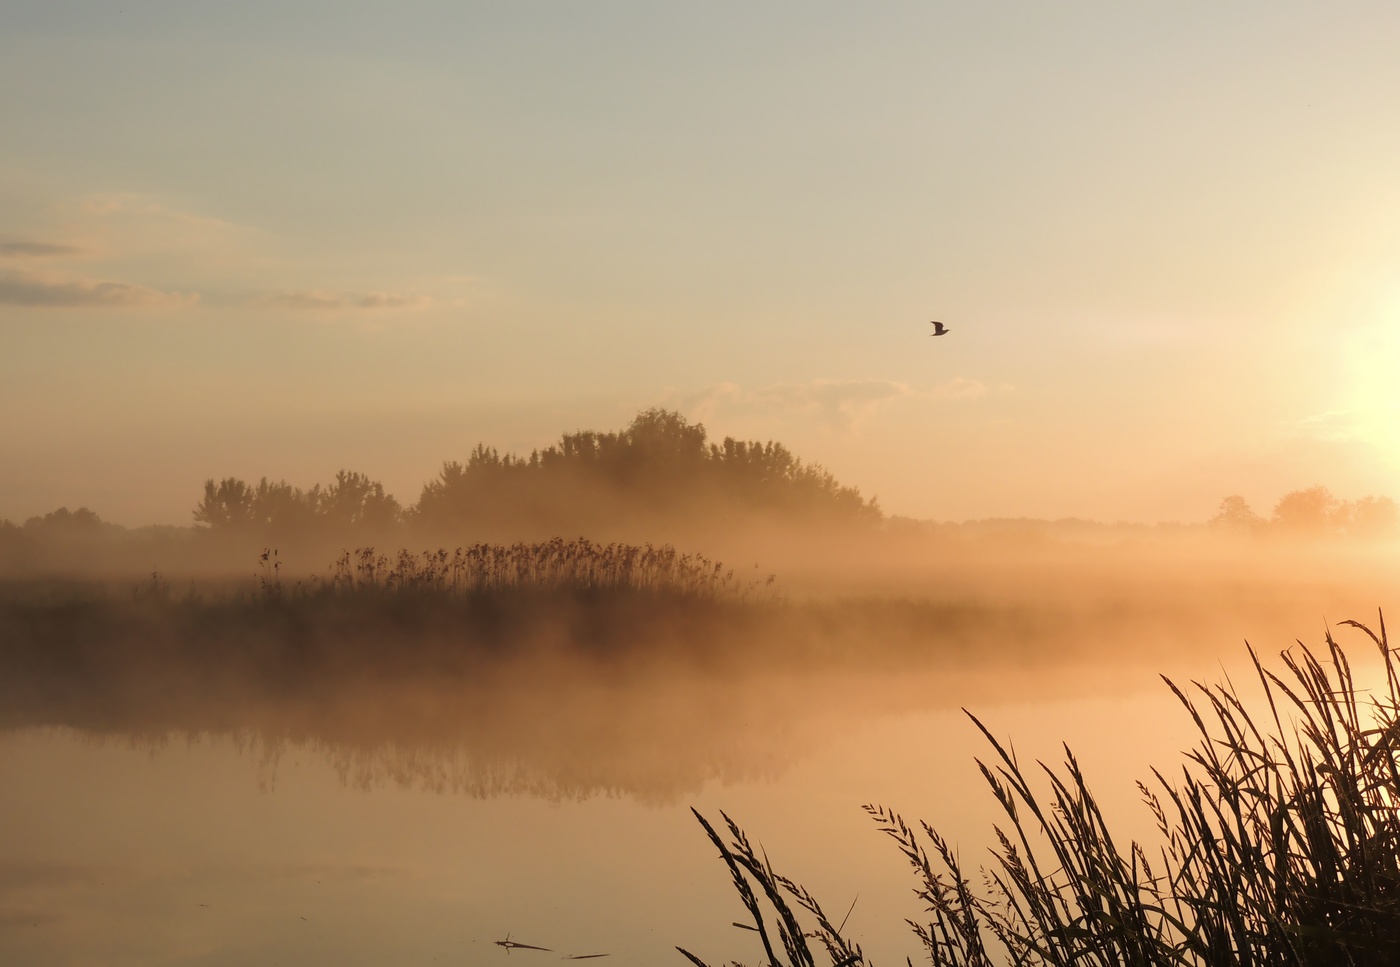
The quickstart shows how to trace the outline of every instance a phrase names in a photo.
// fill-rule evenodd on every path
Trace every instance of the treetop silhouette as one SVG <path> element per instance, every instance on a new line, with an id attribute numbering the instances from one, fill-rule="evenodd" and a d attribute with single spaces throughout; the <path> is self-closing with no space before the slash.
<path id="1" fill-rule="evenodd" d="M 1354 501 L 1340 500 L 1325 487 L 1314 486 L 1285 494 L 1276 504 L 1272 516 L 1267 519 L 1252 510 L 1243 497 L 1236 495 L 1227 496 L 1210 522 L 1212 526 L 1237 532 L 1279 534 L 1303 537 L 1344 536 L 1360 538 L 1392 537 L 1400 528 L 1400 509 L 1392 498 L 1381 496 L 1367 496 Z"/>
<path id="2" fill-rule="evenodd" d="M 209 531 L 258 533 L 270 539 L 284 535 L 382 533 L 397 527 L 457 540 L 607 532 L 682 523 L 732 522 L 761 517 L 780 522 L 873 523 L 883 518 L 876 501 L 863 499 L 857 488 L 842 485 L 821 466 L 804 462 L 780 443 L 737 440 L 731 437 L 712 444 L 702 423 L 689 423 L 680 413 L 654 407 L 638 414 L 625 429 L 613 432 L 581 431 L 565 434 L 554 444 L 523 457 L 479 443 L 463 461 L 446 461 L 437 477 L 425 484 L 415 505 L 405 508 L 364 474 L 341 471 L 331 485 L 304 490 L 263 478 L 255 486 L 233 477 L 205 482 L 203 498 L 193 512 L 196 526 Z"/>

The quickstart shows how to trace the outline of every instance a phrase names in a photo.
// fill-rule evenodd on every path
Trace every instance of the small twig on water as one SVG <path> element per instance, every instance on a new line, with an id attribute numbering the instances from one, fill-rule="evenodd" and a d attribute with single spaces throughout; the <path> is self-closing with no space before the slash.
<path id="1" fill-rule="evenodd" d="M 504 947 L 509 951 L 515 949 L 524 949 L 548 952 L 552 952 L 551 948 L 545 948 L 541 946 L 532 945 L 524 943 L 512 941 L 508 933 L 507 939 L 493 942 L 497 945 Z"/>

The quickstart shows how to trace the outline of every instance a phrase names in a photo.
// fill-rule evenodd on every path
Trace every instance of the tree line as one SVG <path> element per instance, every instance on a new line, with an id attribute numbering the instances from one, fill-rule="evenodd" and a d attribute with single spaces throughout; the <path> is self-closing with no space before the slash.
<path id="1" fill-rule="evenodd" d="M 883 518 L 877 502 L 842 484 L 821 466 L 804 462 L 780 443 L 726 439 L 710 443 L 705 427 L 671 411 L 653 408 L 639 413 L 626 428 L 615 432 L 580 431 L 563 435 L 557 443 L 523 457 L 479 443 L 464 460 L 446 461 L 438 475 L 424 485 L 415 505 L 403 506 L 378 483 L 359 473 L 341 471 L 331 484 L 304 489 L 263 478 L 254 485 L 234 477 L 208 481 L 192 517 L 200 530 L 261 535 L 267 539 L 330 534 L 380 536 L 398 530 L 453 539 L 522 538 L 686 525 L 739 523 L 752 518 L 849 524 L 876 523 Z"/>
<path id="2" fill-rule="evenodd" d="M 1340 536 L 1356 538 L 1372 538 L 1393 536 L 1400 531 L 1400 508 L 1392 498 L 1383 496 L 1368 496 L 1352 501 L 1338 499 L 1325 487 L 1315 486 L 1285 494 L 1276 504 L 1270 517 L 1265 517 L 1253 511 L 1243 497 L 1236 495 L 1226 496 L 1209 524 L 1222 530 L 1254 534 L 1281 534 L 1299 536 Z"/>
<path id="3" fill-rule="evenodd" d="M 406 546 L 549 540 L 557 536 L 640 542 L 704 543 L 716 530 L 740 531 L 759 522 L 797 528 L 898 526 L 906 521 L 884 516 L 877 502 L 844 485 L 820 465 L 804 462 L 781 443 L 709 438 L 704 426 L 665 409 L 648 409 L 616 432 L 582 431 L 564 434 L 552 445 L 520 456 L 479 443 L 464 459 L 447 461 L 407 507 L 365 474 L 343 470 L 328 484 L 302 488 L 265 478 L 253 483 L 234 477 L 207 480 L 193 514 L 194 528 L 148 527 L 132 530 L 105 522 L 88 508 L 63 509 L 17 524 L 0 519 L 0 572 L 36 562 L 103 564 L 102 547 L 128 544 L 132 560 L 163 560 L 187 544 L 192 555 L 202 547 L 245 556 L 253 546 L 297 546 L 316 553 L 372 544 Z M 1268 517 L 1255 512 L 1241 495 L 1226 496 L 1208 526 L 1222 533 L 1378 540 L 1400 535 L 1400 508 L 1390 497 L 1368 496 L 1349 502 L 1317 486 L 1284 494 Z M 1066 527 L 1066 522 L 986 521 L 941 526 L 993 533 Z"/>

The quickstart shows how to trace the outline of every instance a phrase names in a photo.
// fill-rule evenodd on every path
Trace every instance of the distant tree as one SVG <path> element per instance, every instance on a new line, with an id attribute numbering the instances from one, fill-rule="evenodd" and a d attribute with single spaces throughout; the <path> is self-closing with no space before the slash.
<path id="1" fill-rule="evenodd" d="M 102 533 L 104 525 L 99 516 L 88 508 L 82 507 L 75 511 L 70 511 L 65 506 L 48 514 L 29 518 L 24 525 L 24 530 L 45 537 L 56 537 L 63 538 L 96 536 Z"/>
<path id="2" fill-rule="evenodd" d="M 1275 506 L 1271 522 L 1275 528 L 1299 534 L 1323 534 L 1335 528 L 1339 521 L 1345 521 L 1343 504 L 1324 487 L 1315 486 L 1304 490 L 1294 491 L 1284 495 Z"/>
<path id="3" fill-rule="evenodd" d="M 277 535 L 299 535 L 307 533 L 315 527 L 317 520 L 317 512 L 315 495 L 294 487 L 285 481 L 271 482 L 264 476 L 252 492 L 252 520 L 259 532 L 270 537 Z"/>
<path id="4" fill-rule="evenodd" d="M 195 524 L 209 529 L 226 530 L 245 528 L 254 521 L 253 492 L 246 482 L 230 477 L 216 483 L 212 478 L 204 483 L 204 496 L 193 512 Z"/>
<path id="5" fill-rule="evenodd" d="M 1232 495 L 1223 499 L 1217 513 L 1209 522 L 1211 526 L 1239 531 L 1255 531 L 1265 523 L 1265 519 L 1253 511 L 1242 496 Z"/>
<path id="6" fill-rule="evenodd" d="M 466 462 L 446 462 L 437 478 L 425 485 L 412 515 L 423 527 L 452 528 L 493 525 L 504 520 L 525 521 L 560 532 L 587 526 L 661 520 L 695 523 L 702 519 L 759 513 L 791 518 L 819 516 L 829 520 L 879 520 L 877 503 L 864 500 L 855 488 L 844 487 L 820 466 L 804 464 L 779 443 L 740 442 L 728 437 L 720 444 L 708 444 L 704 424 L 690 423 L 678 412 L 654 408 L 640 412 L 625 429 L 615 432 L 580 431 L 563 435 L 556 444 L 521 458 L 479 444 Z"/>
<path id="7" fill-rule="evenodd" d="M 285 481 L 271 482 L 264 476 L 254 488 L 238 478 L 205 481 L 203 498 L 193 512 L 196 525 L 209 530 L 250 533 L 268 539 L 308 534 L 312 532 L 343 533 L 348 529 L 382 530 L 398 523 L 403 512 L 396 499 L 385 492 L 383 485 L 360 473 L 341 470 L 329 486 L 314 485 L 310 490 L 297 489 Z"/>
<path id="8" fill-rule="evenodd" d="M 1209 522 L 1210 526 L 1241 531 L 1256 530 L 1281 534 L 1367 538 L 1391 537 L 1400 531 L 1400 508 L 1390 497 L 1370 496 L 1351 502 L 1338 499 L 1325 487 L 1315 486 L 1285 494 L 1276 504 L 1271 517 L 1266 520 L 1252 511 L 1242 497 L 1235 495 L 1224 498 L 1217 513 Z"/>
<path id="9" fill-rule="evenodd" d="M 660 474 L 670 476 L 698 470 L 706 459 L 706 431 L 703 424 L 688 424 L 680 413 L 654 408 L 639 413 L 623 433 L 617 450 L 626 471 L 639 477 Z"/>
<path id="10" fill-rule="evenodd" d="M 93 511 L 84 507 L 73 510 L 63 507 L 47 514 L 28 518 L 21 527 L 7 521 L 0 521 L 0 570 L 24 569 L 41 563 L 51 567 L 60 562 L 64 564 L 95 561 L 109 540 L 124 529 L 106 523 Z"/>
<path id="11" fill-rule="evenodd" d="M 641 411 L 624 429 L 613 432 L 580 431 L 564 434 L 555 444 L 521 457 L 479 443 L 464 461 L 445 461 L 438 475 L 424 485 L 416 505 L 406 508 L 367 475 L 341 470 L 330 484 L 304 490 L 263 478 L 254 487 L 239 479 L 208 480 L 193 516 L 199 528 L 272 542 L 303 534 L 349 540 L 353 531 L 379 533 L 408 521 L 424 532 L 445 532 L 463 540 L 482 535 L 525 537 L 679 525 L 692 528 L 718 519 L 734 522 L 755 514 L 788 521 L 871 522 L 882 519 L 878 506 L 816 464 L 805 464 L 780 443 L 733 440 L 710 445 L 703 423 L 690 423 L 678 412 L 655 408 Z"/>
<path id="12" fill-rule="evenodd" d="M 323 491 L 318 491 L 317 512 L 327 525 L 335 529 L 354 528 L 368 528 L 383 529 L 391 527 L 400 520 L 401 509 L 397 499 L 386 493 L 382 484 L 371 480 L 364 474 L 342 470 L 337 473 L 334 482 Z"/>
<path id="13" fill-rule="evenodd" d="M 1368 538 L 1393 536 L 1400 528 L 1400 508 L 1393 499 L 1383 496 L 1366 496 L 1348 505 L 1347 510 L 1347 529 L 1350 534 L 1357 537 Z"/>
<path id="14" fill-rule="evenodd" d="M 537 451 L 526 461 L 509 454 L 502 457 L 496 449 L 478 443 L 465 462 L 453 461 L 445 462 L 437 478 L 425 484 L 418 502 L 409 513 L 415 520 L 439 527 L 456 528 L 485 516 L 499 516 L 518 511 L 528 495 L 524 486 L 531 471 L 539 472 L 542 467 L 542 455 Z"/>

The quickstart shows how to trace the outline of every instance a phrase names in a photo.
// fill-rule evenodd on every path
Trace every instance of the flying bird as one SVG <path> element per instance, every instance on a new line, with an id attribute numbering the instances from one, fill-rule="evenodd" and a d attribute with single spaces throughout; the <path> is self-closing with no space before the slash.
<path id="1" fill-rule="evenodd" d="M 934 331 L 929 335 L 934 336 L 940 336 L 945 334 L 950 331 L 943 323 L 936 321 L 932 321 L 931 324 L 935 327 Z"/>

